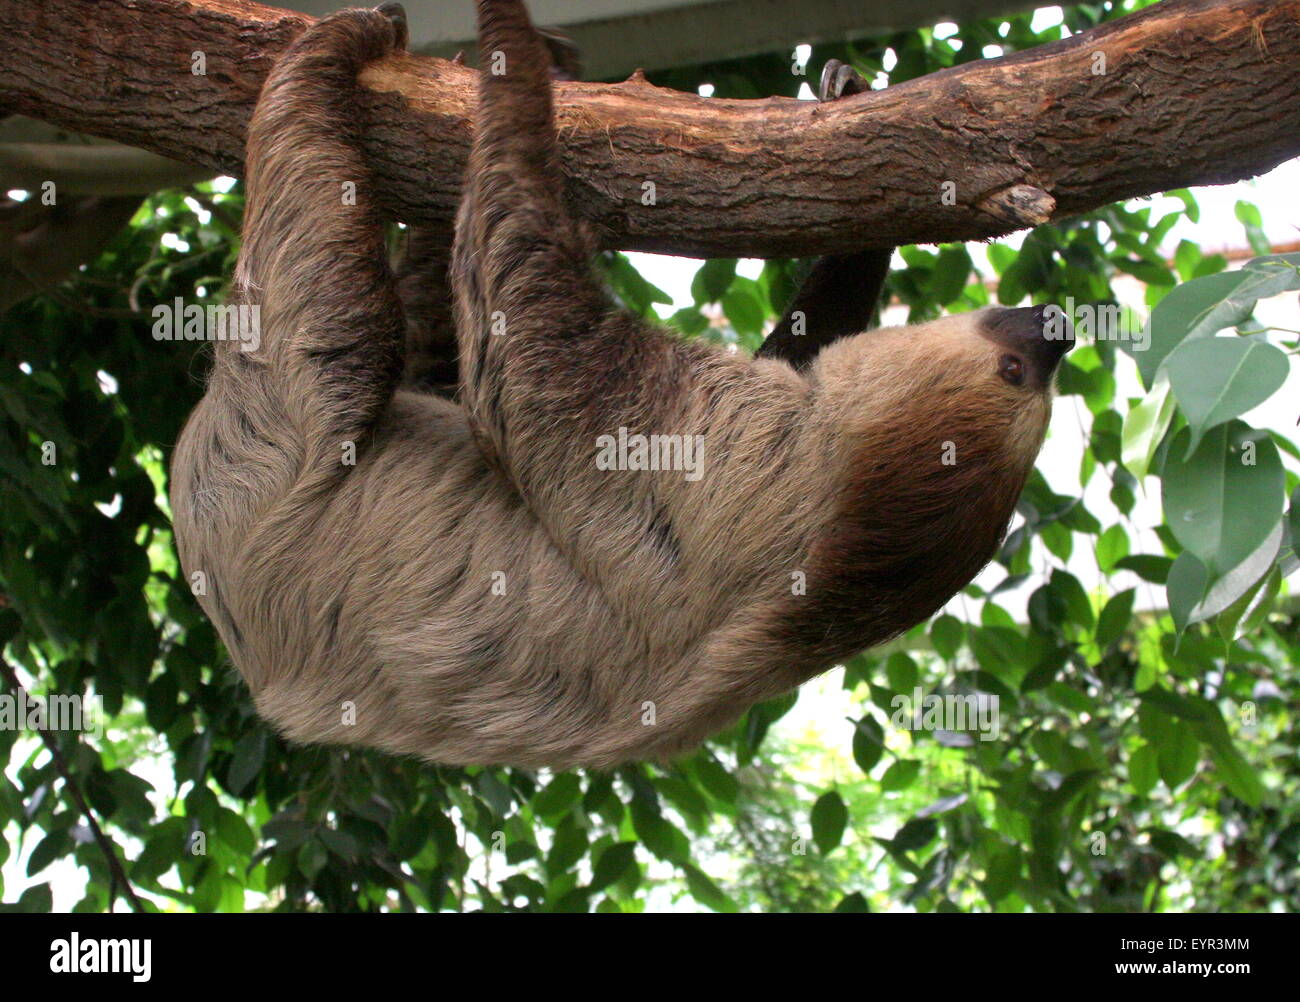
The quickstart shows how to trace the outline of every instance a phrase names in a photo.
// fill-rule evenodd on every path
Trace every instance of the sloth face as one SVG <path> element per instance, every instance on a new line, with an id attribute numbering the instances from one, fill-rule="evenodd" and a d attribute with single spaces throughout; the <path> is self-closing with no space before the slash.
<path id="1" fill-rule="evenodd" d="M 1063 355 L 1075 346 L 1073 331 L 1062 316 L 1053 317 L 1050 306 L 1037 306 L 1022 308 L 990 307 L 917 325 L 868 331 L 851 339 L 859 363 L 865 368 L 897 367 L 922 378 L 925 373 L 914 371 L 917 365 L 933 370 L 945 366 L 969 392 L 982 386 L 1011 405 L 1037 395 L 1050 397 L 1054 388 L 1054 377 Z"/>
<path id="2" fill-rule="evenodd" d="M 910 326 L 881 328 L 840 340 L 822 352 L 810 376 L 831 405 L 837 423 L 867 456 L 887 454 L 902 468 L 940 453 L 956 454 L 958 465 L 971 461 L 986 468 L 987 475 L 1014 480 L 1028 475 L 1046 434 L 1059 361 L 1074 344 L 1073 331 L 1048 306 L 1009 309 L 993 307 Z"/>
<path id="3" fill-rule="evenodd" d="M 978 333 L 1002 349 L 997 365 L 998 377 L 1013 387 L 1024 387 L 1040 393 L 1049 392 L 1060 360 L 1075 344 L 1073 331 L 1066 319 L 1060 314 L 1053 315 L 1049 306 L 1040 306 L 1015 309 L 989 308 L 978 312 L 979 322 Z"/>

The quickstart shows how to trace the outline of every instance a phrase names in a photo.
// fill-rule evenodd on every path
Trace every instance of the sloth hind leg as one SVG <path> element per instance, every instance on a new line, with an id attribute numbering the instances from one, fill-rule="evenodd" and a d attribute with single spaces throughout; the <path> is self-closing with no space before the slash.
<path id="1" fill-rule="evenodd" d="M 378 10 L 343 10 L 319 20 L 296 39 L 269 74 L 250 123 L 246 162 L 248 201 L 235 291 L 244 303 L 261 304 L 262 338 L 256 366 L 227 351 L 224 362 L 234 393 L 264 391 L 278 400 L 272 412 L 301 415 L 309 462 L 330 455 L 336 467 L 339 442 L 364 437 L 389 401 L 403 368 L 404 336 L 401 307 L 387 257 L 375 182 L 361 155 L 356 76 L 363 66 L 406 44 L 407 32 L 400 4 L 386 4 Z"/>

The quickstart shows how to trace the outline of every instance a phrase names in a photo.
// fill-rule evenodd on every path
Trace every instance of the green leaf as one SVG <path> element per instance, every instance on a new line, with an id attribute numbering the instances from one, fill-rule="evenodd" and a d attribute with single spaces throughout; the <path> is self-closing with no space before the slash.
<path id="1" fill-rule="evenodd" d="M 690 857 L 690 843 L 683 833 L 663 817 L 654 813 L 640 801 L 633 801 L 632 814 L 633 827 L 641 843 L 658 858 L 667 862 L 687 863 Z"/>
<path id="2" fill-rule="evenodd" d="M 1021 850 L 1016 846 L 1006 846 L 994 853 L 987 864 L 983 886 L 984 893 L 991 903 L 995 903 L 1009 895 L 1019 883 L 1022 857 Z"/>
<path id="3" fill-rule="evenodd" d="M 1194 196 L 1190 190 L 1186 189 L 1179 189 L 1165 193 L 1171 197 L 1175 197 L 1182 201 L 1184 206 L 1184 213 L 1191 222 L 1198 222 L 1200 218 L 1199 207 Z"/>
<path id="4" fill-rule="evenodd" d="M 362 854 L 361 845 L 357 838 L 347 831 L 327 828 L 321 828 L 317 833 L 319 840 L 331 853 L 349 862 L 357 860 Z"/>
<path id="5" fill-rule="evenodd" d="M 710 259 L 701 266 L 693 277 L 691 291 L 696 305 L 715 302 L 723 297 L 735 277 L 737 259 Z"/>
<path id="6" fill-rule="evenodd" d="M 222 808 L 217 818 L 217 833 L 222 842 L 228 847 L 245 856 L 251 856 L 256 848 L 255 834 L 241 815 L 230 809 Z"/>
<path id="7" fill-rule="evenodd" d="M 1099 568 L 1105 574 L 1112 574 L 1120 560 L 1129 555 L 1130 545 L 1127 534 L 1121 525 L 1115 524 L 1107 528 L 1097 540 L 1097 560 Z"/>
<path id="8" fill-rule="evenodd" d="M 51 833 L 38 843 L 29 856 L 26 870 L 27 876 L 32 876 L 44 869 L 56 860 L 70 853 L 73 848 L 72 840 L 66 831 L 59 830 Z"/>
<path id="9" fill-rule="evenodd" d="M 261 771 L 265 756 L 267 736 L 265 731 L 258 729 L 243 736 L 236 744 L 227 775 L 227 781 L 231 790 L 237 793 L 243 792 L 248 785 Z"/>
<path id="10" fill-rule="evenodd" d="M 554 839 L 546 858 L 546 872 L 552 880 L 571 869 L 586 853 L 588 846 L 588 837 L 586 832 L 577 822 L 573 814 L 564 817 L 555 830 Z"/>
<path id="11" fill-rule="evenodd" d="M 1190 622 L 1198 622 L 1218 616 L 1220 620 L 1220 628 L 1231 634 L 1248 607 L 1255 592 L 1273 566 L 1280 552 L 1284 534 L 1280 520 L 1263 544 L 1242 563 L 1211 583 L 1205 595 L 1190 617 Z"/>
<path id="12" fill-rule="evenodd" d="M 1251 806 L 1257 806 L 1262 802 L 1265 791 L 1264 786 L 1253 768 L 1236 749 L 1221 719 L 1215 724 L 1202 728 L 1201 735 L 1207 742 L 1218 773 L 1234 796 Z"/>
<path id="13" fill-rule="evenodd" d="M 329 862 L 329 854 L 320 841 L 312 841 L 304 844 L 298 849 L 297 860 L 298 869 L 309 879 L 314 880 Z"/>
<path id="14" fill-rule="evenodd" d="M 903 825 L 890 841 L 894 850 L 905 852 L 911 852 L 924 847 L 934 840 L 939 830 L 938 822 L 933 818 L 913 818 Z"/>
<path id="15" fill-rule="evenodd" d="M 974 628 L 971 635 L 971 648 L 980 666 L 993 675 L 1001 677 L 1020 674 L 1026 666 L 1026 649 L 1024 639 L 1014 630 L 1003 627 L 981 627 Z"/>
<path id="16" fill-rule="evenodd" d="M 133 880 L 145 883 L 151 883 L 164 874 L 184 856 L 188 829 L 187 823 L 183 818 L 173 817 L 165 820 L 157 827 L 131 865 L 130 874 Z"/>
<path id="17" fill-rule="evenodd" d="M 611 286 L 629 308 L 645 316 L 654 316 L 653 303 L 672 304 L 672 298 L 645 279 L 623 253 L 616 253 L 607 258 L 607 271 Z"/>
<path id="18" fill-rule="evenodd" d="M 910 786 L 920 773 L 920 762 L 913 760 L 898 760 L 889 767 L 881 778 L 881 789 L 887 792 L 900 791 Z"/>
<path id="19" fill-rule="evenodd" d="M 705 874 L 692 864 L 686 863 L 681 868 L 686 877 L 689 890 L 694 898 L 717 912 L 732 913 L 739 911 L 736 904 Z"/>
<path id="20" fill-rule="evenodd" d="M 1195 268 L 1201 261 L 1203 256 L 1199 246 L 1189 240 L 1181 240 L 1175 250 L 1174 257 L 1175 264 L 1181 280 L 1185 281 L 1195 277 Z"/>
<path id="21" fill-rule="evenodd" d="M 708 318 L 695 307 L 685 307 L 675 312 L 668 318 L 667 323 L 688 336 L 697 337 L 709 328 Z"/>
<path id="22" fill-rule="evenodd" d="M 1300 554 L 1300 486 L 1291 494 L 1288 517 L 1292 550 Z"/>
<path id="23" fill-rule="evenodd" d="M 1108 600 L 1099 617 L 1096 632 L 1096 639 L 1099 646 L 1103 649 L 1122 638 L 1131 620 L 1135 597 L 1135 589 L 1129 588 L 1113 596 Z"/>
<path id="24" fill-rule="evenodd" d="M 413 815 L 400 815 L 394 818 L 388 830 L 389 847 L 395 857 L 400 860 L 407 860 L 416 856 L 429 839 L 429 829 L 420 817 Z"/>
<path id="25" fill-rule="evenodd" d="M 1273 345 L 1259 341 L 1224 338 L 1205 338 L 1182 343 L 1170 354 L 1165 364 L 1171 386 L 1191 429 L 1191 437 L 1187 447 L 1188 454 L 1195 451 L 1206 431 L 1245 413 L 1266 400 L 1285 383 L 1289 370 L 1289 361 L 1285 353 Z"/>
<path id="26" fill-rule="evenodd" d="M 703 752 L 694 764 L 695 772 L 705 790 L 713 797 L 725 803 L 735 803 L 739 791 L 739 785 L 735 778 L 719 763 Z"/>
<path id="27" fill-rule="evenodd" d="M 1200 697 L 1185 695 L 1165 689 L 1153 688 L 1140 694 L 1142 702 L 1159 708 L 1164 714 L 1166 718 L 1159 727 L 1142 732 L 1158 745 L 1172 740 L 1171 724 L 1168 717 L 1200 725 L 1218 720 L 1222 723 L 1215 705 Z"/>
<path id="28" fill-rule="evenodd" d="M 853 736 L 852 749 L 855 762 L 864 774 L 869 774 L 881 759 L 884 749 L 884 735 L 881 727 L 874 717 L 867 716 L 856 722 Z"/>
<path id="29" fill-rule="evenodd" d="M 1206 593 L 1209 577 L 1206 567 L 1194 554 L 1184 551 L 1174 562 L 1170 569 L 1166 589 L 1168 606 L 1177 633 L 1181 634 L 1192 621 L 1192 614 Z"/>
<path id="30" fill-rule="evenodd" d="M 1180 544 L 1203 562 L 1212 576 L 1220 576 L 1245 561 L 1269 536 L 1282 513 L 1284 476 L 1277 450 L 1269 436 L 1259 434 L 1238 420 L 1207 432 L 1199 448 L 1188 457 L 1186 451 L 1191 432 L 1185 427 L 1175 436 L 1164 465 L 1162 481 L 1166 523 Z"/>
<path id="31" fill-rule="evenodd" d="M 480 795 L 498 818 L 505 818 L 509 812 L 513 799 L 511 791 L 500 779 L 495 770 L 487 769 L 474 776 L 474 784 Z"/>
<path id="32" fill-rule="evenodd" d="M 21 913 L 48 913 L 53 911 L 52 890 L 47 882 L 27 888 L 20 896 L 15 906 L 15 910 Z"/>
<path id="33" fill-rule="evenodd" d="M 1238 636 L 1249 636 L 1255 634 L 1263 624 L 1280 591 L 1283 576 L 1281 566 L 1275 566 L 1270 573 L 1254 599 L 1244 619 L 1234 631 L 1232 639 Z"/>
<path id="34" fill-rule="evenodd" d="M 1154 787 L 1158 778 L 1157 750 L 1151 745 L 1144 742 L 1128 756 L 1128 773 L 1129 781 L 1135 792 L 1143 796 L 1148 795 Z"/>
<path id="35" fill-rule="evenodd" d="M 767 314 L 763 296 L 753 280 L 737 276 L 722 299 L 722 308 L 727 319 L 739 335 L 754 337 L 761 334 Z"/>
<path id="36" fill-rule="evenodd" d="M 1071 574 L 1058 568 L 1052 571 L 1049 583 L 1050 590 L 1062 603 L 1069 620 L 1090 630 L 1094 625 L 1094 615 L 1091 603 L 1080 582 Z"/>
<path id="37" fill-rule="evenodd" d="M 536 815 L 549 818 L 557 816 L 566 812 L 581 799 L 582 792 L 579 776 L 574 773 L 563 773 L 552 780 L 550 784 L 533 798 L 531 806 Z"/>
<path id="38" fill-rule="evenodd" d="M 601 890 L 620 879 L 634 863 L 635 855 L 635 842 L 620 842 L 609 846 L 598 856 L 594 864 L 592 879 L 587 889 L 592 893 Z"/>
<path id="39" fill-rule="evenodd" d="M 1246 233 L 1248 242 L 1256 254 L 1268 254 L 1271 244 L 1263 228 L 1262 217 L 1259 209 L 1256 205 L 1242 200 L 1238 200 L 1235 207 L 1235 212 L 1238 220 L 1242 223 Z"/>
<path id="40" fill-rule="evenodd" d="M 1126 557 L 1118 561 L 1115 566 L 1115 570 L 1127 570 L 1136 574 L 1144 580 L 1155 584 L 1164 585 L 1168 578 L 1169 571 L 1173 562 L 1169 557 L 1147 554 L 1139 554 Z"/>
<path id="41" fill-rule="evenodd" d="M 961 621 L 949 614 L 944 614 L 937 617 L 930 626 L 930 636 L 936 652 L 946 661 L 952 660 L 960 648 L 965 634 L 965 628 Z"/>
<path id="42" fill-rule="evenodd" d="M 886 675 L 891 691 L 897 693 L 910 692 L 917 683 L 918 671 L 915 663 L 905 652 L 894 652 L 886 661 Z"/>
<path id="43" fill-rule="evenodd" d="M 972 269 L 972 260 L 963 244 L 943 246 L 939 251 L 932 274 L 929 291 L 932 301 L 941 305 L 948 305 L 960 297 L 966 286 L 968 277 Z"/>
<path id="44" fill-rule="evenodd" d="M 1193 776 L 1199 763 L 1199 743 L 1191 726 L 1181 721 L 1173 721 L 1165 740 L 1161 742 L 1157 752 L 1160 776 L 1168 788 L 1173 791 Z"/>
<path id="45" fill-rule="evenodd" d="M 1153 828 L 1148 830 L 1148 835 L 1152 846 L 1163 855 L 1170 859 L 1175 859 L 1180 856 L 1192 859 L 1200 859 L 1203 855 L 1200 850 L 1183 836 L 1175 832 L 1164 829 Z"/>
<path id="46" fill-rule="evenodd" d="M 811 811 L 811 823 L 814 840 L 822 854 L 829 853 L 841 843 L 848 819 L 848 811 L 839 793 L 835 791 L 829 791 L 818 798 Z"/>
<path id="47" fill-rule="evenodd" d="M 1124 417 L 1121 436 L 1122 464 L 1140 481 L 1150 472 L 1151 464 L 1157 450 L 1167 431 L 1175 411 L 1175 402 L 1168 379 L 1162 374 L 1144 398 L 1132 407 Z"/>
<path id="48" fill-rule="evenodd" d="M 1158 369 L 1173 350 L 1185 340 L 1210 337 L 1227 327 L 1238 325 L 1251 317 L 1257 300 L 1300 287 L 1300 273 L 1289 267 L 1246 267 L 1236 271 L 1206 276 L 1180 285 L 1163 298 L 1152 313 L 1150 343 L 1145 351 L 1133 353 L 1146 386 L 1152 387 Z"/>

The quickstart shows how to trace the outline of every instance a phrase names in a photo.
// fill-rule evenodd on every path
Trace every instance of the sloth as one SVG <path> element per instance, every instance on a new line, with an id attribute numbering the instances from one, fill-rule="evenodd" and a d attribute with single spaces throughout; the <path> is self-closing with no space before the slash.
<path id="1" fill-rule="evenodd" d="M 406 44 L 401 7 L 338 11 L 307 28 L 270 72 L 250 124 L 247 149 L 247 214 L 231 296 L 261 309 L 260 347 L 218 342 L 205 394 L 184 428 L 172 458 L 171 500 L 181 565 L 263 715 L 288 741 L 369 747 L 437 763 L 600 768 L 683 755 L 763 702 L 930 617 L 995 555 L 1046 433 L 1057 365 L 1072 341 L 1053 337 L 1045 308 L 991 308 L 911 326 L 869 329 L 889 255 L 879 250 L 821 260 L 755 358 L 673 335 L 617 307 L 593 271 L 595 241 L 566 204 L 551 98 L 553 54 L 519 0 L 478 0 L 480 72 L 474 137 L 450 257 L 435 234 L 417 230 L 401 276 L 389 267 L 375 182 L 362 157 L 356 95 L 359 68 Z M 600 464 L 602 441 L 695 442 L 696 476 L 665 462 Z M 859 87 L 851 72 L 831 67 L 823 98 Z"/>

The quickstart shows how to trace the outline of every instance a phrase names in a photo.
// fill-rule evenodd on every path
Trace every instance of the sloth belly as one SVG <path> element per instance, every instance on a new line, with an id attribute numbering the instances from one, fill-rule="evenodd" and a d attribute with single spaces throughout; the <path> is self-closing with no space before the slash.
<path id="1" fill-rule="evenodd" d="M 390 421 L 321 509 L 303 512 L 298 540 L 275 542 L 275 558 L 251 578 L 235 613 L 242 642 L 228 644 L 261 713 L 292 741 L 366 745 L 444 763 L 499 762 L 549 764 L 624 760 L 628 749 L 663 740 L 662 712 L 670 712 L 668 680 L 687 674 L 703 650 L 704 633 L 693 626 L 693 611 L 682 604 L 654 602 L 667 591 L 629 584 L 630 569 L 614 584 L 578 567 L 503 478 L 485 463 L 457 407 L 399 399 Z"/>

